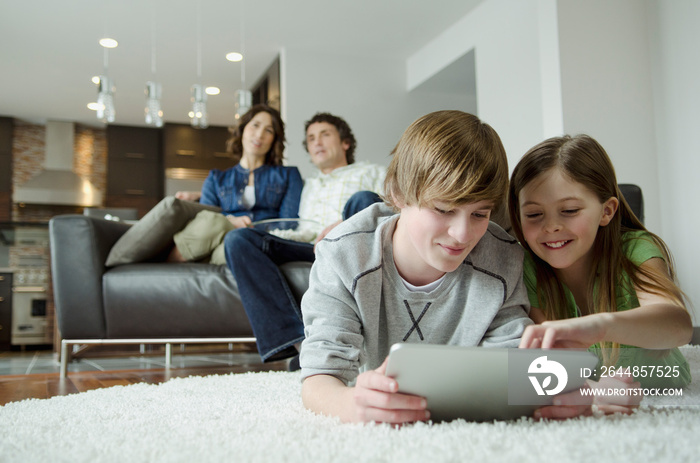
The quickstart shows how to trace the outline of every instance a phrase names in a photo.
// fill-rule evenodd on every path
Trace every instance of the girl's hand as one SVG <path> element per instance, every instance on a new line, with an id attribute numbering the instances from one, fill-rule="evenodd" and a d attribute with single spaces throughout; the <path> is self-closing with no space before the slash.
<path id="1" fill-rule="evenodd" d="M 596 343 L 604 340 L 607 328 L 606 314 L 593 314 L 578 318 L 544 322 L 538 325 L 531 325 L 526 328 L 521 339 L 519 348 L 587 348 Z"/>
<path id="2" fill-rule="evenodd" d="M 249 216 L 239 216 L 227 215 L 226 217 L 232 225 L 236 228 L 244 228 L 249 226 L 252 222 Z"/>
<path id="3" fill-rule="evenodd" d="M 408 394 L 398 393 L 398 384 L 395 379 L 385 376 L 387 360 L 377 369 L 360 374 L 357 379 L 352 396 L 355 420 L 359 422 L 384 422 L 396 424 L 428 420 L 430 416 L 425 398 Z"/>
<path id="4" fill-rule="evenodd" d="M 578 390 L 556 396 L 554 400 L 554 405 L 540 408 L 535 411 L 534 415 L 535 419 L 565 419 L 580 416 L 599 416 L 616 413 L 631 414 L 638 406 L 643 398 L 640 383 L 634 381 L 631 375 L 623 375 L 615 377 L 605 377 L 598 381 L 587 380 L 586 384 L 582 389 L 598 390 L 617 389 L 636 390 L 638 391 L 615 395 L 584 395 Z"/>

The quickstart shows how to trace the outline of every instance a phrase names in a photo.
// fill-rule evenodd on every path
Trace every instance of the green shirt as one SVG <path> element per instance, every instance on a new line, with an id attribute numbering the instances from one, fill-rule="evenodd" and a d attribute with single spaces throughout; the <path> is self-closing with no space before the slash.
<path id="1" fill-rule="evenodd" d="M 677 348 L 666 350 L 653 350 L 638 348 L 631 346 L 622 346 L 616 366 L 627 367 L 649 367 L 654 366 L 669 367 L 672 372 L 669 378 L 663 375 L 644 378 L 638 377 L 643 387 L 681 387 L 690 383 L 691 379 L 690 370 L 686 360 Z M 648 233 L 644 231 L 625 232 L 622 237 L 624 254 L 637 266 L 652 258 L 664 258 L 663 253 L 653 241 Z M 623 274 L 620 279 L 620 283 L 616 289 L 617 312 L 639 307 L 639 300 L 627 274 Z M 537 296 L 537 285 L 535 263 L 531 254 L 526 252 L 523 264 L 524 280 L 532 307 L 539 307 Z M 579 317 L 580 313 L 570 290 L 563 284 L 569 318 Z M 597 345 L 590 349 L 600 356 L 600 351 Z M 675 365 L 677 374 L 672 371 Z M 651 368 L 645 368 L 648 372 Z"/>

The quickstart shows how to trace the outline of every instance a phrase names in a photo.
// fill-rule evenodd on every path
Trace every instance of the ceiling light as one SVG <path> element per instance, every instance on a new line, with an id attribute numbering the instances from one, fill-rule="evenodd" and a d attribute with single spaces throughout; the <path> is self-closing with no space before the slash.
<path id="1" fill-rule="evenodd" d="M 161 96 L 161 84 L 149 80 L 146 85 L 146 92 L 145 121 L 147 125 L 151 125 L 157 127 L 163 127 L 163 113 L 160 102 Z"/>
<path id="2" fill-rule="evenodd" d="M 206 100 L 207 98 L 202 85 L 196 84 L 191 87 L 191 98 L 192 108 L 189 114 L 190 120 L 192 127 L 204 129 L 208 127 L 208 120 L 206 104 Z"/>
<path id="3" fill-rule="evenodd" d="M 197 4 L 196 13 L 197 52 L 197 73 L 198 83 L 191 86 L 191 99 L 192 107 L 189 113 L 190 121 L 193 128 L 204 129 L 208 127 L 208 120 L 206 104 L 207 95 L 202 84 L 202 63 L 201 50 L 202 46 L 201 41 L 201 0 L 198 0 Z"/>
<path id="4" fill-rule="evenodd" d="M 100 77 L 98 76 L 93 76 L 91 79 L 91 80 L 94 84 L 98 85 L 100 81 Z"/>
<path id="5" fill-rule="evenodd" d="M 151 2 L 151 72 L 154 80 L 147 81 L 145 90 L 146 100 L 144 112 L 145 118 L 145 123 L 150 126 L 163 127 L 163 111 L 161 107 L 161 101 L 162 89 L 161 84 L 155 81 L 156 71 L 156 31 L 155 22 L 156 18 L 155 3 Z"/>
<path id="6" fill-rule="evenodd" d="M 235 105 L 236 111 L 234 116 L 237 121 L 240 117 L 249 111 L 252 105 L 252 93 L 247 90 L 236 90 L 235 95 Z"/>
<path id="7" fill-rule="evenodd" d="M 96 102 L 92 102 L 87 104 L 88 109 L 95 111 L 97 111 L 100 107 L 100 105 Z"/>
<path id="8" fill-rule="evenodd" d="M 115 48 L 118 46 L 118 42 L 114 39 L 110 38 L 103 38 L 99 40 L 99 44 L 105 48 Z"/>
<path id="9" fill-rule="evenodd" d="M 108 77 L 103 75 L 100 78 L 99 90 L 97 102 L 98 108 L 96 109 L 97 113 L 97 118 L 103 122 L 110 123 L 115 121 L 115 116 L 114 97 L 115 87 L 112 81 Z"/>
<path id="10" fill-rule="evenodd" d="M 108 46 L 111 45 L 111 48 L 116 47 L 116 41 L 112 39 L 101 39 L 100 44 L 104 46 L 103 53 L 103 74 L 98 77 L 98 93 L 96 115 L 97 119 L 105 123 L 111 123 L 115 121 L 116 115 L 114 100 L 114 95 L 116 88 L 114 82 L 108 78 L 108 54 L 109 50 Z M 113 44 L 109 42 L 103 43 L 106 40 L 111 40 Z"/>
<path id="11" fill-rule="evenodd" d="M 205 92 L 209 95 L 216 95 L 220 94 L 220 90 L 218 87 L 210 86 L 211 87 L 206 87 Z"/>
<path id="12" fill-rule="evenodd" d="M 241 64 L 241 89 L 235 91 L 235 107 L 236 109 L 234 117 L 238 122 L 245 113 L 247 113 L 252 105 L 252 93 L 246 89 L 245 80 L 245 60 Z M 241 57 L 245 52 L 245 23 L 244 19 L 245 15 L 244 3 L 242 0 L 240 4 L 241 11 L 240 11 Z"/>
<path id="13" fill-rule="evenodd" d="M 226 55 L 226 59 L 232 62 L 238 62 L 242 60 L 243 58 L 242 54 L 237 52 L 231 52 Z"/>

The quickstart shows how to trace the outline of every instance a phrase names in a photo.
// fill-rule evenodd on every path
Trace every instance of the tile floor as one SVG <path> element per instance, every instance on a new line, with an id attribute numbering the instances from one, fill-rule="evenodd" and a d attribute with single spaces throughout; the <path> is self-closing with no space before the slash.
<path id="1" fill-rule="evenodd" d="M 162 369 L 166 367 L 164 353 L 140 355 L 136 352 L 130 355 L 123 355 L 111 357 L 105 356 L 78 359 L 70 362 L 68 372 L 152 369 Z M 59 365 L 57 356 L 50 350 L 27 350 L 23 352 L 18 351 L 0 352 L 0 375 L 23 375 L 53 373 L 59 373 Z M 171 368 L 183 368 L 241 366 L 261 363 L 259 355 L 255 352 L 194 353 L 183 353 L 173 346 L 173 351 Z"/>

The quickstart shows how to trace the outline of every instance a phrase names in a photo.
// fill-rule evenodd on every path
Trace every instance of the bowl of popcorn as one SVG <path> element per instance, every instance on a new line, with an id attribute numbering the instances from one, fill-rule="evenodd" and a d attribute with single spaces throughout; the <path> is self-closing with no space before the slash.
<path id="1" fill-rule="evenodd" d="M 261 230 L 281 238 L 299 242 L 314 243 L 318 235 L 323 229 L 322 225 L 314 220 L 302 219 L 281 219 L 271 219 L 256 221 L 251 223 L 250 227 Z"/>

